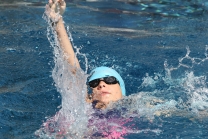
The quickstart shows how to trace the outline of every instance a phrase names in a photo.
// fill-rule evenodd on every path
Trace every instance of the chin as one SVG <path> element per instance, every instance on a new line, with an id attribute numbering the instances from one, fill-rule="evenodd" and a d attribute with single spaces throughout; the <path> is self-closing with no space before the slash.
<path id="1" fill-rule="evenodd" d="M 107 99 L 102 99 L 101 101 L 106 104 L 109 104 L 111 102 L 115 102 L 117 100 Z"/>
<path id="2" fill-rule="evenodd" d="M 108 104 L 110 101 L 106 99 L 102 99 L 101 101 L 106 104 Z"/>
<path id="3" fill-rule="evenodd" d="M 99 101 L 101 101 L 106 104 L 108 104 L 111 100 L 108 98 L 104 97 Z"/>

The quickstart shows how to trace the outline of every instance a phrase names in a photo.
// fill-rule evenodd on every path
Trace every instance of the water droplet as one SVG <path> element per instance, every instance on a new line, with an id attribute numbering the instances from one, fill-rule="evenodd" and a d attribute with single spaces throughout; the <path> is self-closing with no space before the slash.
<path id="1" fill-rule="evenodd" d="M 6 50 L 10 52 L 15 52 L 17 50 L 13 48 L 7 48 Z"/>

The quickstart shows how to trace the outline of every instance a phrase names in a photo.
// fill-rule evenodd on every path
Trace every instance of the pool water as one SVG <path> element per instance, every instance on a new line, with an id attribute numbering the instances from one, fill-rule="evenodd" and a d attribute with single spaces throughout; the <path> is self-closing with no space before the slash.
<path id="1" fill-rule="evenodd" d="M 86 80 L 82 80 L 79 86 L 73 86 L 69 91 L 67 84 L 75 78 L 61 68 L 66 65 L 59 55 L 59 48 L 55 47 L 54 40 L 47 40 L 52 36 L 49 25 L 42 17 L 45 10 L 46 1 L 31 0 L 23 1 L 0 1 L 0 28 L 0 40 L 1 44 L 0 53 L 0 138 L 5 139 L 15 138 L 19 139 L 38 138 L 53 138 L 53 135 L 34 134 L 41 128 L 43 123 L 59 112 L 75 123 L 66 128 L 72 133 L 64 138 L 82 138 L 84 134 L 86 138 L 97 138 L 101 136 L 109 138 L 116 138 L 115 125 L 122 131 L 121 136 L 131 139 L 140 138 L 192 138 L 199 139 L 208 137 L 207 117 L 208 113 L 208 90 L 207 86 L 208 52 L 207 40 L 208 34 L 208 4 L 205 0 L 195 1 L 170 0 L 154 1 L 130 1 L 126 0 L 104 1 L 89 1 L 67 1 L 67 9 L 64 15 L 65 24 L 69 29 L 68 33 L 72 34 L 74 47 L 81 62 L 82 69 L 80 79 L 86 79 L 84 72 L 88 73 L 97 66 L 106 66 L 111 67 L 118 71 L 124 79 L 126 86 L 127 97 L 115 104 L 110 108 L 102 112 L 87 113 L 92 116 L 86 115 L 87 110 L 92 109 L 82 101 L 73 102 L 79 98 L 83 98 L 84 85 Z M 60 77 L 59 73 L 64 73 L 65 77 Z M 88 119 L 91 124 L 86 126 Z M 60 121 L 59 125 L 64 126 Z M 67 94 L 65 90 L 71 92 Z M 104 114 L 104 118 L 99 117 Z"/>

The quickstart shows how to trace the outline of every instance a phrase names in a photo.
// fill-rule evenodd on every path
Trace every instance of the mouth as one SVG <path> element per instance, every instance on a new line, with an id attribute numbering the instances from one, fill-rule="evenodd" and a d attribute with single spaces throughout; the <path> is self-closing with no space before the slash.
<path id="1" fill-rule="evenodd" d="M 101 92 L 101 94 L 102 96 L 110 94 L 109 92 Z"/>

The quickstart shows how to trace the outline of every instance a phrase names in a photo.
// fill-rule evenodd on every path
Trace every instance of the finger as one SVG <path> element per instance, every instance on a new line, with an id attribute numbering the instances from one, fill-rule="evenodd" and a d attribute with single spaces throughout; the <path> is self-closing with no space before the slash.
<path id="1" fill-rule="evenodd" d="M 56 0 L 60 3 L 64 2 L 64 0 Z"/>
<path id="2" fill-rule="evenodd" d="M 48 3 L 50 7 L 52 6 L 53 2 L 52 0 L 49 0 Z"/>
<path id="3" fill-rule="evenodd" d="M 65 2 L 64 0 L 58 0 L 58 3 L 62 6 L 64 6 Z"/>

